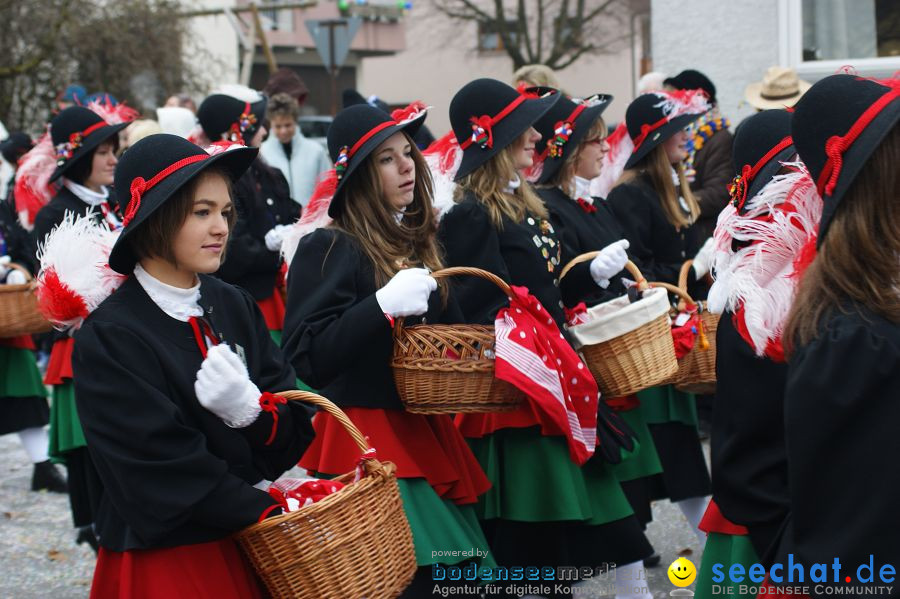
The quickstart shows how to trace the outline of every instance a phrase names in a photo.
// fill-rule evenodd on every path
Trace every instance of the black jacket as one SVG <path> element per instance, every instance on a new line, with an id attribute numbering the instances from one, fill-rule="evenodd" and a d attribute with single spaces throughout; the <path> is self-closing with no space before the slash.
<path id="1" fill-rule="evenodd" d="M 486 209 L 471 193 L 467 193 L 461 202 L 452 207 L 442 218 L 438 236 L 445 248 L 447 266 L 471 266 L 492 272 L 509 284 L 526 287 L 550 313 L 561 330 L 565 321 L 562 300 L 557 279 L 563 265 L 561 261 L 562 250 L 555 230 L 551 223 L 542 226 L 539 218 L 528 216 L 522 223 L 516 223 L 504 215 L 501 230 L 495 227 Z M 498 310 L 508 304 L 508 298 L 492 283 L 476 277 L 461 276 L 454 278 L 453 288 L 467 322 L 475 324 L 493 324 Z"/>
<path id="2" fill-rule="evenodd" d="M 133 276 L 91 313 L 76 336 L 73 364 L 77 408 L 89 450 L 103 485 L 95 522 L 101 545 L 114 551 L 177 546 L 221 539 L 255 522 L 274 501 L 268 494 L 251 486 L 262 479 L 273 480 L 296 464 L 313 436 L 309 408 L 294 402 L 280 406 L 276 439 L 269 446 L 264 445 L 272 429 L 273 415 L 263 411 L 254 423 L 243 429 L 232 429 L 198 403 L 193 386 L 203 359 L 189 324 L 171 318 L 156 306 Z M 210 277 L 201 276 L 201 304 L 216 335 L 246 360 L 251 379 L 263 391 L 273 392 L 295 388 L 295 373 L 272 342 L 259 309 L 248 294 Z"/>
<path id="3" fill-rule="evenodd" d="M 688 259 L 693 258 L 705 240 L 700 238 L 695 225 L 678 230 L 667 220 L 658 195 L 647 177 L 639 176 L 632 181 L 619 185 L 612 189 L 607 200 L 618 218 L 630 243 L 629 254 L 648 281 L 659 281 L 676 284 L 681 266 Z M 692 274 L 688 277 L 693 280 Z"/>
<path id="4" fill-rule="evenodd" d="M 565 265 L 580 254 L 602 249 L 608 245 L 625 237 L 622 228 L 607 202 L 599 198 L 594 199 L 595 212 L 587 213 L 571 198 L 560 189 L 554 187 L 537 190 L 550 214 L 550 219 L 562 243 L 562 260 L 561 264 Z M 609 287 L 605 289 L 598 286 L 590 274 L 589 261 L 574 266 L 559 283 L 564 302 L 569 308 L 582 301 L 589 307 L 625 294 L 620 277 L 630 277 L 627 271 L 623 271 L 611 278 Z"/>
<path id="5" fill-rule="evenodd" d="M 386 409 L 402 409 L 389 364 L 394 346 L 391 325 L 377 303 L 374 265 L 350 235 L 333 229 L 319 229 L 301 239 L 291 264 L 288 279 L 288 295 L 282 346 L 301 379 L 339 405 Z M 457 323 L 462 321 L 462 315 L 451 298 L 443 309 L 440 292 L 431 294 L 425 320 L 431 323 Z M 404 322 L 411 325 L 422 322 L 423 317 L 407 317 Z"/>
<path id="6" fill-rule="evenodd" d="M 268 250 L 265 243 L 265 234 L 275 226 L 291 224 L 299 217 L 299 205 L 292 201 L 287 181 L 281 172 L 269 166 L 258 157 L 247 172 L 234 184 L 233 195 L 237 221 L 230 235 L 225 261 L 215 275 L 227 282 L 244 288 L 257 300 L 269 298 L 273 293 L 281 262 L 279 253 Z"/>
<path id="7" fill-rule="evenodd" d="M 732 159 L 733 134 L 726 129 L 717 132 L 709 138 L 701 149 L 697 151 L 693 164 L 696 174 L 690 187 L 699 205 L 701 212 L 697 222 L 700 237 L 704 240 L 713 234 L 719 214 L 729 201 L 729 185 L 735 175 Z"/>
<path id="8" fill-rule="evenodd" d="M 100 210 L 87 204 L 80 199 L 66 187 L 61 187 L 57 194 L 36 214 L 32 236 L 36 245 L 43 245 L 46 236 L 63 221 L 67 212 L 71 212 L 77 217 L 91 214 L 98 223 L 103 221 L 103 216 Z"/>
<path id="9" fill-rule="evenodd" d="M 736 330 L 731 313 L 724 313 L 720 319 L 716 336 L 716 365 L 717 387 L 714 402 L 711 453 L 713 497 L 725 517 L 748 528 L 752 544 L 765 565 L 771 565 L 771 555 L 767 555 L 789 511 L 788 472 L 784 433 L 784 395 L 788 369 L 787 364 L 759 357 Z"/>
<path id="10" fill-rule="evenodd" d="M 791 517 L 778 559 L 786 560 L 787 553 L 793 553 L 795 562 L 805 564 L 807 573 L 812 563 L 832 564 L 837 557 L 841 560 L 841 579 L 848 574 L 853 585 L 858 585 L 857 566 L 868 563 L 870 554 L 874 556 L 874 579 L 878 581 L 881 564 L 900 565 L 900 470 L 897 466 L 900 444 L 897 424 L 900 420 L 900 326 L 852 304 L 845 313 L 835 313 L 826 318 L 819 337 L 807 345 L 797 348 L 790 359 L 785 401 L 785 425 Z"/>
<path id="11" fill-rule="evenodd" d="M 12 187 L 10 187 L 8 196 L 5 201 L 0 202 L 0 231 L 6 244 L 6 254 L 10 256 L 12 261 L 28 269 L 30 273 L 35 273 L 37 265 L 36 258 L 36 247 L 34 239 L 22 226 L 19 221 Z"/>

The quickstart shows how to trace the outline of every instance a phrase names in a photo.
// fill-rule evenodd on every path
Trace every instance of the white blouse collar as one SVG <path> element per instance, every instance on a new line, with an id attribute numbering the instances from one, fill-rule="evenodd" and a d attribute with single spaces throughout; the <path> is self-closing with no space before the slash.
<path id="1" fill-rule="evenodd" d="M 593 198 L 590 191 L 591 180 L 575 175 L 574 180 L 575 193 L 573 199 L 581 199 L 593 204 Z"/>
<path id="2" fill-rule="evenodd" d="M 203 315 L 203 308 L 199 305 L 200 293 L 200 283 L 188 289 L 179 288 L 163 283 L 151 275 L 138 263 L 135 267 L 134 272 L 135 277 L 153 302 L 164 312 L 169 316 L 180 321 L 187 322 L 191 316 L 198 317 Z"/>
<path id="3" fill-rule="evenodd" d="M 109 195 L 109 191 L 107 187 L 101 186 L 101 192 L 94 191 L 87 187 L 74 182 L 67 178 L 63 178 L 63 185 L 67 188 L 83 202 L 91 206 L 97 206 L 108 201 Z"/>

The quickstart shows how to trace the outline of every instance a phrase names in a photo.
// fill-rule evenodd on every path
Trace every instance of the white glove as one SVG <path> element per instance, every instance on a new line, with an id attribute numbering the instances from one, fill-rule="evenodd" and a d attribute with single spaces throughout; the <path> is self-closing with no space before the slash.
<path id="1" fill-rule="evenodd" d="M 384 287 L 375 292 L 377 303 L 383 312 L 393 317 L 399 317 L 423 314 L 428 310 L 428 299 L 431 293 L 437 289 L 437 283 L 427 270 L 420 268 L 410 268 L 399 271 Z"/>
<path id="2" fill-rule="evenodd" d="M 4 279 L 11 269 L 7 266 L 11 261 L 10 256 L 6 255 L 0 257 L 0 279 Z"/>
<path id="3" fill-rule="evenodd" d="M 712 261 L 714 249 L 714 241 L 712 237 L 709 237 L 693 259 L 693 263 L 692 265 L 696 275 L 696 279 L 700 280 L 709 272 Z"/>
<path id="4" fill-rule="evenodd" d="M 194 386 L 197 399 L 202 406 L 219 417 L 231 428 L 243 428 L 253 423 L 261 411 L 259 401 L 261 394 L 258 388 L 251 381 L 246 367 L 237 355 L 225 344 L 220 344 L 209 349 L 206 358 L 201 365 Z"/>
<path id="5" fill-rule="evenodd" d="M 268 250 L 274 252 L 280 251 L 285 231 L 289 228 L 289 225 L 276 225 L 265 234 L 265 243 Z"/>
<path id="6" fill-rule="evenodd" d="M 626 251 L 630 245 L 627 239 L 621 239 L 603 248 L 597 256 L 590 262 L 590 273 L 597 285 L 605 289 L 609 286 L 609 279 L 622 270 L 628 260 L 628 256 Z"/>
<path id="7" fill-rule="evenodd" d="M 25 274 L 20 271 L 16 270 L 11 270 L 8 274 L 6 278 L 6 284 L 11 285 L 18 285 L 25 284 L 27 281 Z"/>

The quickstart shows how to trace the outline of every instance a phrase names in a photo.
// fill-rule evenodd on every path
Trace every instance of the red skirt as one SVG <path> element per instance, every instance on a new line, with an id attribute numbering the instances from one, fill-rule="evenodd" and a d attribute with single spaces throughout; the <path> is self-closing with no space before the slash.
<path id="1" fill-rule="evenodd" d="M 173 597 L 190 597 L 198 599 L 233 599 L 262 598 L 265 594 L 249 563 L 245 559 L 232 539 L 227 538 L 217 541 L 162 549 L 136 550 L 121 552 L 111 551 L 101 547 L 96 564 L 90 597 L 94 599 L 155 599 Z"/>
<path id="2" fill-rule="evenodd" d="M 459 504 L 475 503 L 478 496 L 490 489 L 490 483 L 465 441 L 454 426 L 449 416 L 427 416 L 401 411 L 350 407 L 343 409 L 351 421 L 366 436 L 371 447 L 375 448 L 379 460 L 392 462 L 396 465 L 398 478 L 424 478 L 441 497 Z M 301 466 L 313 472 L 331 475 L 340 475 L 353 471 L 362 453 L 342 425 L 327 413 L 319 412 L 314 419 L 315 439 L 300 461 Z"/>
<path id="3" fill-rule="evenodd" d="M 717 533 L 742 536 L 748 534 L 748 530 L 744 526 L 733 523 L 724 517 L 714 500 L 711 500 L 698 527 L 701 530 L 708 533 Z"/>
<path id="4" fill-rule="evenodd" d="M 0 338 L 0 346 L 17 349 L 22 349 L 35 350 L 36 348 L 32 338 L 30 335 L 21 335 L 21 336 L 5 338 Z"/>
<path id="5" fill-rule="evenodd" d="M 73 378 L 72 363 L 72 355 L 74 347 L 74 339 L 71 337 L 65 337 L 54 342 L 51 352 L 44 380 L 44 384 L 49 385 L 60 385 Z"/>
<path id="6" fill-rule="evenodd" d="M 257 304 L 262 312 L 266 323 L 267 329 L 279 331 L 283 330 L 283 326 L 285 314 L 285 304 L 280 289 L 276 287 L 271 296 L 262 300 L 258 300 Z"/>

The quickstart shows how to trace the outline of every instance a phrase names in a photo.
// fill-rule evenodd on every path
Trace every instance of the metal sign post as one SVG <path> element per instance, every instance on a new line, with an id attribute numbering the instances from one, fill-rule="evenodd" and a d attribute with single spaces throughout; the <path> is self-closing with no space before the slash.
<path id="1" fill-rule="evenodd" d="M 337 78 L 339 70 L 346 60 L 348 55 L 351 43 L 361 24 L 361 19 L 352 17 L 343 19 L 315 20 L 309 20 L 305 22 L 325 67 L 331 78 L 331 110 L 332 116 L 336 115 L 337 109 Z"/>

